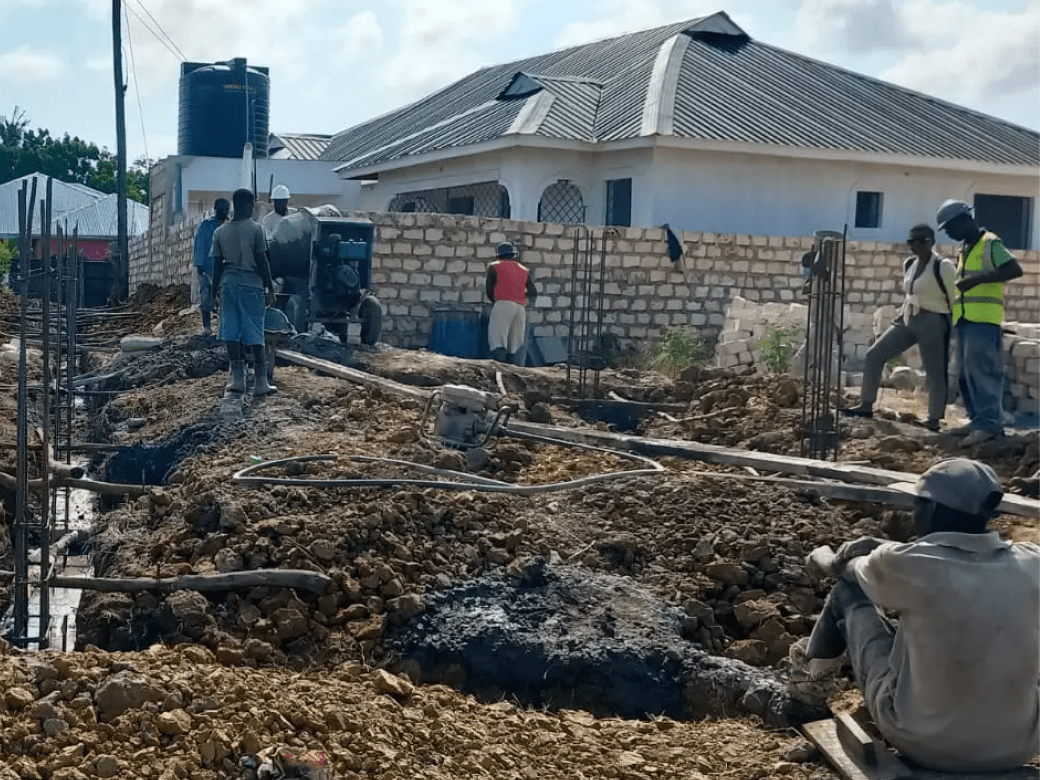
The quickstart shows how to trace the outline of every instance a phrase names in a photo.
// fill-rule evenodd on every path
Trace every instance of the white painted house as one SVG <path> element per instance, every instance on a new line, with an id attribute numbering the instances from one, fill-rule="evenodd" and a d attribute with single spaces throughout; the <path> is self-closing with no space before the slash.
<path id="1" fill-rule="evenodd" d="M 375 211 L 435 211 L 533 220 L 625 225 L 761 235 L 807 235 L 820 228 L 849 229 L 850 239 L 900 241 L 915 222 L 934 223 L 935 208 L 949 196 L 975 203 L 982 224 L 1000 233 L 1012 247 L 1038 248 L 1040 239 L 1037 204 L 1040 133 L 753 40 L 722 12 L 710 16 L 482 69 L 413 104 L 334 135 L 320 159 L 337 162 L 339 177 L 361 183 L 356 209 Z"/>
<path id="2" fill-rule="evenodd" d="M 219 197 L 230 198 L 231 193 L 240 186 L 255 184 L 260 200 L 265 203 L 274 185 L 283 184 L 291 190 L 293 206 L 316 206 L 330 203 L 345 209 L 356 208 L 361 187 L 360 183 L 344 180 L 335 173 L 336 163 L 318 159 L 330 140 L 328 136 L 280 133 L 269 136 L 269 157 L 244 163 L 242 158 L 179 155 L 167 157 L 154 165 L 150 171 L 151 200 L 155 215 L 168 225 L 203 216 L 212 210 L 214 200 Z"/>

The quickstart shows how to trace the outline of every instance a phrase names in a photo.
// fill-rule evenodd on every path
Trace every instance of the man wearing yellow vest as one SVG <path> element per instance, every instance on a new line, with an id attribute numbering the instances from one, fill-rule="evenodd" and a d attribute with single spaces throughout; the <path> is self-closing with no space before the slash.
<path id="1" fill-rule="evenodd" d="M 956 350 L 960 390 L 970 424 L 950 433 L 968 435 L 961 446 L 968 447 L 1003 435 L 1002 408 L 1004 378 L 1001 325 L 1004 311 L 1004 284 L 1022 275 L 1022 267 L 1008 252 L 1000 238 L 978 225 L 969 204 L 956 200 L 946 200 L 939 209 L 936 218 L 939 227 L 953 240 L 962 242 L 957 269 L 956 293 L 952 309 L 952 317 L 956 333 Z"/>
<path id="2" fill-rule="evenodd" d="M 485 282 L 486 295 L 493 302 L 488 328 L 488 339 L 491 358 L 503 362 L 518 364 L 526 333 L 526 315 L 525 308 L 527 301 L 537 296 L 537 290 L 531 278 L 530 270 L 516 260 L 516 248 L 512 243 L 504 242 L 497 246 L 497 261 L 490 264 L 487 270 Z"/>

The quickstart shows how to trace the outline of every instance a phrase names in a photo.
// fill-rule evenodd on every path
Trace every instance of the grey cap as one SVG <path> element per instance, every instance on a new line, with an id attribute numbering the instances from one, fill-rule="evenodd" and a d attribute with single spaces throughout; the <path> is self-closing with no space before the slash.
<path id="1" fill-rule="evenodd" d="M 503 259 L 516 258 L 516 247 L 510 242 L 503 242 L 497 245 L 497 257 Z"/>
<path id="2" fill-rule="evenodd" d="M 904 491 L 933 501 L 944 506 L 975 516 L 980 516 L 986 513 L 988 500 L 994 492 L 1003 496 L 1004 491 L 994 470 L 986 464 L 963 458 L 954 458 L 941 461 L 926 471 L 913 486 L 892 486 Z"/>
<path id="3" fill-rule="evenodd" d="M 940 207 L 937 212 L 936 217 L 937 224 L 940 229 L 944 228 L 947 223 L 955 218 L 964 214 L 971 215 L 973 210 L 970 205 L 962 201 L 947 199 Z"/>

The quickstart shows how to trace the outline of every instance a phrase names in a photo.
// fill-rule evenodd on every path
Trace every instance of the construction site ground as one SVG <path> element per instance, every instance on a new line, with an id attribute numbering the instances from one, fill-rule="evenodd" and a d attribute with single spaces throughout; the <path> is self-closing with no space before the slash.
<path id="1" fill-rule="evenodd" d="M 803 561 L 809 550 L 870 534 L 906 539 L 908 517 L 881 504 L 830 500 L 815 493 L 727 475 L 753 476 L 748 469 L 665 456 L 660 473 L 594 482 L 588 476 L 640 467 L 620 454 L 501 437 L 473 455 L 438 445 L 422 426 L 423 402 L 293 365 L 278 365 L 276 396 L 248 401 L 239 417 L 222 400 L 227 364 L 221 344 L 201 337 L 185 288 L 144 288 L 122 313 L 95 326 L 89 373 L 110 376 L 89 399 L 76 438 L 119 448 L 84 456 L 100 480 L 152 484 L 145 494 L 121 503 L 105 497 L 89 547 L 96 577 L 170 577 L 282 568 L 324 573 L 333 583 L 324 593 L 260 587 L 232 592 L 112 593 L 85 591 L 75 619 L 76 652 L 0 650 L 0 780 L 100 778 L 249 778 L 248 757 L 272 745 L 324 751 L 336 778 L 684 778 L 836 778 L 794 728 L 798 712 L 857 707 L 848 666 L 838 666 L 813 679 L 793 660 L 831 583 L 808 576 Z M 637 433 L 787 456 L 800 454 L 801 382 L 786 376 L 704 369 L 677 381 L 646 370 L 603 371 L 601 393 L 663 406 L 639 422 Z M 918 474 L 944 457 L 968 454 L 992 464 L 1007 485 L 1025 485 L 1040 465 L 1035 431 L 962 450 L 957 439 L 912 424 L 924 400 L 914 393 L 886 390 L 877 419 L 853 422 L 844 432 L 839 460 Z M 608 430 L 608 423 L 584 420 L 567 404 L 564 368 L 521 369 L 381 346 L 354 353 L 363 371 L 427 390 L 446 383 L 507 392 L 517 417 L 564 428 Z M 332 479 L 385 479 L 417 476 L 408 463 L 528 486 L 585 479 L 577 488 L 523 494 L 414 486 L 339 488 L 304 483 Z M 14 442 L 16 353 L 0 353 L 3 442 Z M 242 485 L 232 475 L 257 463 L 314 455 L 335 459 L 293 463 L 263 473 L 291 484 Z M 995 527 L 1015 540 L 1040 541 L 1038 519 L 1002 516 Z M 133 357 L 119 356 L 118 339 L 130 332 L 162 337 L 164 346 Z M 10 500 L 0 527 L 0 569 L 10 569 Z M 667 705 L 639 716 L 642 686 Z M 544 664 L 544 685 L 518 681 L 535 662 Z M 15 301 L 3 298 L 5 336 L 11 337 Z M 0 451 L 4 471 L 13 473 L 14 451 Z"/>

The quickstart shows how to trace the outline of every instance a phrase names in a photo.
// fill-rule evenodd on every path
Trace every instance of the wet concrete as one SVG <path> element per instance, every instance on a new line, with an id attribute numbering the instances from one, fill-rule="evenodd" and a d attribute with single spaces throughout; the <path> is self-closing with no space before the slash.
<path id="1" fill-rule="evenodd" d="M 682 635 L 691 625 L 684 611 L 624 578 L 536 558 L 519 571 L 495 574 L 428 597 L 426 611 L 384 638 L 402 659 L 398 667 L 425 682 L 444 682 L 490 702 L 509 695 L 530 706 L 583 709 L 599 716 L 644 717 L 657 714 L 692 719 L 723 715 L 756 714 L 775 726 L 785 726 L 825 715 L 825 703 L 797 698 L 778 674 L 729 659 L 711 656 Z"/>

